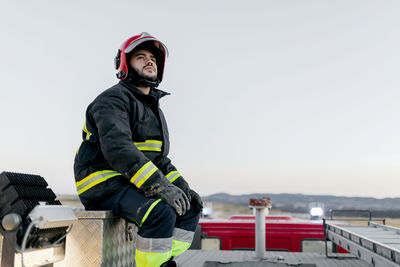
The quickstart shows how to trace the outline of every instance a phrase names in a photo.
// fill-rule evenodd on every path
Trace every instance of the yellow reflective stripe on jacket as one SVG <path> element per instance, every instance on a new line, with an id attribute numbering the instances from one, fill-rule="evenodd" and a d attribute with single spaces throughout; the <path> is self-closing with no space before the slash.
<path id="1" fill-rule="evenodd" d="M 103 171 L 99 171 L 91 174 L 80 181 L 76 182 L 76 186 L 77 188 L 78 194 L 80 194 L 86 191 L 94 186 L 111 178 L 121 174 L 115 171 L 111 170 L 105 170 Z"/>
<path id="2" fill-rule="evenodd" d="M 181 177 L 180 173 L 177 171 L 173 171 L 169 172 L 166 176 L 166 177 L 171 183 L 173 182 L 180 177 Z"/>
<path id="3" fill-rule="evenodd" d="M 149 161 L 140 168 L 131 179 L 131 183 L 135 184 L 138 188 L 149 178 L 150 178 L 152 174 L 158 170 L 158 168 L 150 161 Z"/>
<path id="4" fill-rule="evenodd" d="M 134 142 L 135 146 L 141 151 L 154 151 L 161 152 L 162 146 L 162 141 L 154 140 L 147 140 L 144 142 Z"/>
<path id="5" fill-rule="evenodd" d="M 83 128 L 83 130 L 86 134 L 86 140 L 89 140 L 91 135 L 92 135 L 92 133 L 88 131 L 86 125 L 86 121 Z"/>
<path id="6" fill-rule="evenodd" d="M 78 154 L 81 146 L 83 142 L 82 141 L 78 148 L 76 152 L 76 156 Z"/>

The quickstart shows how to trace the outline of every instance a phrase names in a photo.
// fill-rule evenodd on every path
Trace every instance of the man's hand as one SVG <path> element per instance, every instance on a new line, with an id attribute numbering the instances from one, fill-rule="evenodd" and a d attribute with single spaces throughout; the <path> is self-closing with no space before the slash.
<path id="1" fill-rule="evenodd" d="M 198 213 L 200 213 L 202 211 L 203 207 L 203 203 L 201 198 L 199 194 L 193 190 L 191 188 L 190 190 L 190 198 L 191 202 L 193 205 L 194 210 Z"/>
<path id="2" fill-rule="evenodd" d="M 174 184 L 168 184 L 164 189 L 159 192 L 158 192 L 157 196 L 161 198 L 170 206 L 175 209 L 176 213 L 180 216 L 186 213 L 186 211 L 190 209 L 190 202 L 188 198 L 184 192 L 179 188 L 173 185 Z"/>
<path id="3" fill-rule="evenodd" d="M 190 188 L 187 182 L 181 177 L 172 183 L 181 189 L 185 193 L 191 203 L 193 201 L 194 208 L 197 213 L 201 212 L 203 207 L 203 203 L 198 193 L 191 189 Z"/>

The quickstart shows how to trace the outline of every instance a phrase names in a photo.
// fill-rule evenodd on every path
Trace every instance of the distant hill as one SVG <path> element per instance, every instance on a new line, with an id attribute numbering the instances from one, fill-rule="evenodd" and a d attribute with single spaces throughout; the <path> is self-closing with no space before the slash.
<path id="1" fill-rule="evenodd" d="M 207 196 L 202 198 L 206 201 L 215 202 L 226 204 L 239 205 L 247 206 L 250 198 L 261 198 L 266 196 L 271 198 L 272 206 L 273 209 L 289 212 L 308 212 L 310 202 L 319 202 L 324 204 L 326 211 L 332 210 L 370 210 L 374 217 L 383 217 L 400 218 L 400 198 L 388 198 L 380 199 L 365 197 L 346 197 L 326 195 L 315 195 L 293 194 L 272 194 L 268 193 L 262 194 L 232 195 L 225 193 L 220 193 Z"/>

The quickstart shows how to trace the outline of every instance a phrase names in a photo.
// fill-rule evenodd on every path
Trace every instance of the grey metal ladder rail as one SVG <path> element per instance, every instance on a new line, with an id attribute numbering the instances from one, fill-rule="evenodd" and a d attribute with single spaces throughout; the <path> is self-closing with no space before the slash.
<path id="1" fill-rule="evenodd" d="M 392 227 L 371 222 L 366 227 L 354 226 L 339 226 L 332 223 L 325 222 L 325 235 L 327 239 L 340 246 L 359 258 L 374 266 L 383 267 L 400 266 L 400 229 L 398 228 Z M 382 240 L 390 241 L 389 244 L 383 243 Z"/>

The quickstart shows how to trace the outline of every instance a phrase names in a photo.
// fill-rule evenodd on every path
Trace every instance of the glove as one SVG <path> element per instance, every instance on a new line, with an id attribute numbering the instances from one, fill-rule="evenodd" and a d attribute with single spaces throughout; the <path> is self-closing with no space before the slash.
<path id="1" fill-rule="evenodd" d="M 165 178 L 160 178 L 153 181 L 149 184 L 145 183 L 142 189 L 144 192 L 146 197 L 159 197 L 175 210 L 179 217 L 187 212 L 186 211 L 190 209 L 190 202 L 188 198 L 184 192 L 179 188 L 172 184 Z"/>
<path id="2" fill-rule="evenodd" d="M 202 211 L 203 207 L 203 203 L 201 198 L 199 194 L 193 190 L 191 188 L 190 191 L 190 200 L 192 204 L 193 202 L 194 211 L 195 209 L 196 213 L 200 213 Z"/>
<path id="3" fill-rule="evenodd" d="M 184 177 L 179 177 L 178 179 L 173 182 L 173 184 L 181 189 L 185 193 L 189 200 L 193 205 L 194 208 L 197 213 L 199 213 L 201 212 L 203 207 L 203 203 L 201 199 L 200 195 L 190 188 L 188 184 L 183 178 Z"/>
<path id="4" fill-rule="evenodd" d="M 175 209 L 176 213 L 180 216 L 186 213 L 190 208 L 190 201 L 186 195 L 182 190 L 170 183 L 166 188 L 160 191 L 160 192 L 156 195 L 161 198 L 170 206 Z"/>

